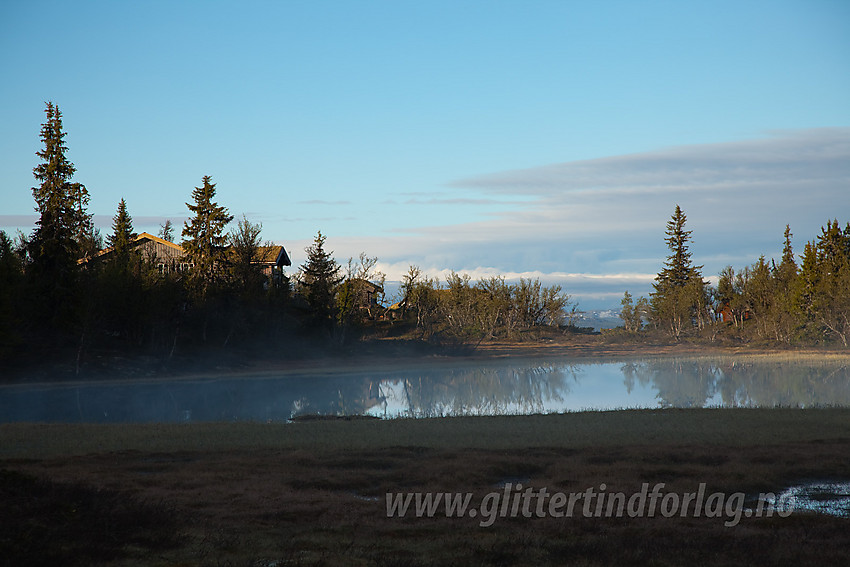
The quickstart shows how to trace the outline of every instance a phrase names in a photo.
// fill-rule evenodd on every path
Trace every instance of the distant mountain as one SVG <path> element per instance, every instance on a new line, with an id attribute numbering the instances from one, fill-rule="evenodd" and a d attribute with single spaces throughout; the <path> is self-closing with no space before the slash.
<path id="1" fill-rule="evenodd" d="M 580 314 L 575 324 L 580 327 L 591 327 L 597 331 L 604 329 L 614 328 L 618 326 L 622 326 L 624 322 L 620 318 L 620 310 L 616 309 L 604 309 L 602 310 L 587 310 Z"/>

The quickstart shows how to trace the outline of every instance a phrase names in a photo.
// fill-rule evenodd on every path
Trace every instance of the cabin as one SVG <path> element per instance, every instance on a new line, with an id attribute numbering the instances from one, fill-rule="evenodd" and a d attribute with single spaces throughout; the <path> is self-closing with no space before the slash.
<path id="1" fill-rule="evenodd" d="M 354 278 L 342 284 L 344 289 L 350 290 L 353 295 L 352 299 L 354 307 L 361 311 L 365 311 L 368 318 L 373 320 L 384 308 L 379 304 L 379 299 L 383 293 L 383 288 L 379 285 L 365 279 L 359 278 Z"/>
<path id="2" fill-rule="evenodd" d="M 724 302 L 714 309 L 715 320 L 722 323 L 733 323 L 735 320 L 735 315 L 732 309 L 728 303 Z M 744 321 L 748 320 L 753 316 L 749 308 L 745 308 L 742 315 L 742 320 Z"/>
<path id="3" fill-rule="evenodd" d="M 283 246 L 275 245 L 270 246 L 262 246 L 258 247 L 256 256 L 253 264 L 262 266 L 263 273 L 273 285 L 279 285 L 283 280 L 283 268 L 286 266 L 291 266 L 291 261 Z"/>
<path id="4" fill-rule="evenodd" d="M 130 243 L 130 250 L 138 254 L 146 262 L 154 263 L 161 274 L 177 271 L 185 271 L 194 266 L 191 262 L 186 261 L 184 249 L 179 245 L 148 233 L 144 232 L 137 235 Z M 101 250 L 92 256 L 78 260 L 78 265 L 87 265 L 93 262 L 108 262 L 115 255 L 114 247 L 108 247 Z"/>
<path id="5" fill-rule="evenodd" d="M 130 250 L 138 253 L 143 260 L 155 265 L 160 274 L 188 271 L 195 265 L 189 261 L 182 246 L 145 232 L 137 235 L 130 243 Z M 276 284 L 282 280 L 284 267 L 292 265 L 290 259 L 283 246 L 274 245 L 258 247 L 256 258 L 252 263 L 261 266 L 264 275 Z M 109 261 L 115 253 L 114 248 L 109 247 L 97 252 L 93 257 L 78 259 L 78 265 L 86 265 L 92 262 L 100 262 Z"/>
<path id="6" fill-rule="evenodd" d="M 383 292 L 383 288 L 377 284 L 364 280 L 362 280 L 361 294 L 359 298 L 359 308 L 369 311 L 371 316 L 372 310 L 379 307 L 378 299 Z"/>

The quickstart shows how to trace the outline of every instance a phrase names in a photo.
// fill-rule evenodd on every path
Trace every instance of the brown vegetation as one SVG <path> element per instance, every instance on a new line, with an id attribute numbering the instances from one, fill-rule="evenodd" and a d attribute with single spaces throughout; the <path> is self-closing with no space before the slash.
<path id="1" fill-rule="evenodd" d="M 116 535 L 123 559 L 112 559 L 112 564 L 251 565 L 435 565 L 574 564 L 578 565 L 795 564 L 843 565 L 850 538 L 846 519 L 796 513 L 787 518 L 742 519 L 736 527 L 725 527 L 720 518 L 506 518 L 485 529 L 472 518 L 386 518 L 385 493 L 410 491 L 473 492 L 476 502 L 508 480 L 552 491 L 576 492 L 606 482 L 609 491 L 637 492 L 643 482 L 665 482 L 667 491 L 692 492 L 703 481 L 710 491 L 745 492 L 749 497 L 808 479 L 850 479 L 850 410 L 682 410 L 603 412 L 547 416 L 380 421 L 316 421 L 286 425 L 242 424 L 108 426 L 11 424 L 0 426 L 1 467 L 34 477 L 63 486 L 88 486 L 93 500 L 120 492 L 134 505 L 170 511 L 163 532 L 141 541 L 123 532 Z M 30 510 L 29 526 L 56 531 L 64 518 Z M 32 494 L 5 491 L 4 498 L 34 498 Z M 96 518 L 85 516 L 91 530 L 99 530 Z M 29 563 L 37 563 L 38 549 L 30 549 Z"/>

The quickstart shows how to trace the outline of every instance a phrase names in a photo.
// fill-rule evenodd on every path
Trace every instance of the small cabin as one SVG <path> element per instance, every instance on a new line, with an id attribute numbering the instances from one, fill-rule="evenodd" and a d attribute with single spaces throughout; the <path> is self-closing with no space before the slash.
<path id="1" fill-rule="evenodd" d="M 735 320 L 733 311 L 729 304 L 723 301 L 714 311 L 715 320 L 722 323 L 733 323 Z M 747 308 L 745 308 L 741 319 L 745 321 L 748 320 L 752 317 L 751 311 Z"/>
<path id="2" fill-rule="evenodd" d="M 262 246 L 258 247 L 257 254 L 252 264 L 257 264 L 262 266 L 263 274 L 275 285 L 279 285 L 283 279 L 283 268 L 286 266 L 291 266 L 291 261 L 283 246 L 275 245 L 270 246 Z"/>
<path id="3" fill-rule="evenodd" d="M 379 285 L 365 279 L 359 278 L 352 278 L 344 283 L 342 287 L 348 289 L 353 295 L 353 306 L 360 311 L 365 311 L 369 319 L 374 319 L 384 308 L 379 304 L 379 299 L 383 293 L 383 288 Z"/>

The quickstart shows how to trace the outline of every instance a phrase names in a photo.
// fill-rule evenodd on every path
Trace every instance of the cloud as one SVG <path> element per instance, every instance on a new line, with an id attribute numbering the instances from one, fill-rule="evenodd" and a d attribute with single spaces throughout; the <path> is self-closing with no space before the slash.
<path id="1" fill-rule="evenodd" d="M 361 250 L 378 257 L 397 278 L 413 263 L 425 272 L 442 278 L 449 269 L 474 276 L 502 274 L 508 277 L 540 276 L 541 281 L 561 284 L 569 294 L 616 304 L 626 288 L 636 295 L 647 294 L 669 251 L 664 242 L 664 229 L 677 203 L 687 213 L 694 263 L 704 265 L 703 274 L 710 279 L 728 264 L 739 268 L 754 262 L 760 255 L 779 256 L 785 224 L 791 224 L 796 252 L 801 253 L 805 242 L 814 238 L 827 220 L 850 211 L 850 127 L 772 132 L 762 139 L 668 148 L 652 152 L 549 165 L 536 168 L 495 173 L 451 182 L 454 188 L 468 188 L 484 200 L 520 197 L 509 209 L 491 213 L 482 221 L 424 227 L 385 227 L 394 237 L 345 238 L 333 244 L 338 257 L 356 256 Z M 416 201 L 428 200 L 412 194 Z M 629 279 L 624 274 L 641 275 Z"/>
<path id="2" fill-rule="evenodd" d="M 514 198 L 509 200 L 502 196 L 498 196 L 458 197 L 456 191 L 448 192 L 432 192 L 410 191 L 398 193 L 400 196 L 407 197 L 401 204 L 408 205 L 434 205 L 438 206 L 445 205 L 492 206 L 498 206 L 502 207 L 521 204 L 521 202 Z M 392 200 L 387 200 L 384 204 L 399 204 L 399 202 Z"/>
<path id="3" fill-rule="evenodd" d="M 309 200 L 299 201 L 295 204 L 302 205 L 348 205 L 353 204 L 349 201 L 345 200 L 339 200 L 333 201 L 316 199 Z"/>
<path id="4" fill-rule="evenodd" d="M 680 204 L 688 216 L 688 228 L 694 231 L 692 249 L 696 263 L 704 263 L 708 275 L 730 263 L 739 265 L 753 261 L 761 254 L 772 254 L 781 248 L 782 230 L 789 223 L 797 236 L 796 247 L 801 252 L 803 240 L 814 238 L 820 226 L 837 213 L 850 210 L 850 127 L 773 132 L 763 139 L 670 148 L 645 153 L 558 164 L 529 169 L 496 173 L 452 182 L 453 186 L 500 194 L 522 195 L 534 199 L 516 210 L 487 221 L 452 227 L 434 227 L 418 231 L 425 236 L 452 235 L 482 255 L 485 241 L 505 259 L 497 265 L 535 269 L 526 259 L 539 262 L 537 269 L 582 272 L 618 272 L 623 268 L 640 272 L 657 270 L 667 253 L 663 243 L 664 227 L 676 204 Z"/>
<path id="5" fill-rule="evenodd" d="M 523 170 L 503 172 L 455 181 L 449 185 L 456 187 L 475 188 L 497 193 L 548 196 L 570 194 L 621 195 L 691 191 L 721 191 L 764 188 L 776 183 L 804 187 L 838 179 L 850 180 L 850 128 L 824 128 L 792 131 L 772 131 L 769 138 L 725 143 L 682 146 L 644 153 L 556 164 Z"/>
<path id="6" fill-rule="evenodd" d="M 8 228 L 27 227 L 33 227 L 38 219 L 38 215 L 34 214 L 27 215 L 3 214 L 0 217 L 0 227 Z"/>
<path id="7" fill-rule="evenodd" d="M 432 198 L 426 199 L 410 198 L 403 203 L 406 205 L 465 205 L 478 206 L 501 205 L 505 205 L 504 201 L 496 199 L 484 199 L 462 198 Z"/>
<path id="8" fill-rule="evenodd" d="M 166 216 L 143 216 L 132 216 L 134 228 L 157 226 L 163 224 L 166 220 L 170 220 L 175 227 L 180 226 L 186 221 L 187 217 L 182 215 Z M 0 227 L 20 228 L 23 230 L 28 231 L 33 229 L 39 217 L 36 213 L 32 215 L 0 215 Z M 114 218 L 110 215 L 95 214 L 93 218 L 94 225 L 102 230 L 111 228 Z"/>
<path id="9" fill-rule="evenodd" d="M 182 226 L 188 217 L 182 215 L 180 216 L 133 216 L 132 219 L 134 227 L 145 226 L 158 226 L 164 224 L 166 220 L 170 220 L 174 228 Z M 95 215 L 95 224 L 99 226 L 112 227 L 112 218 L 105 215 Z"/>

